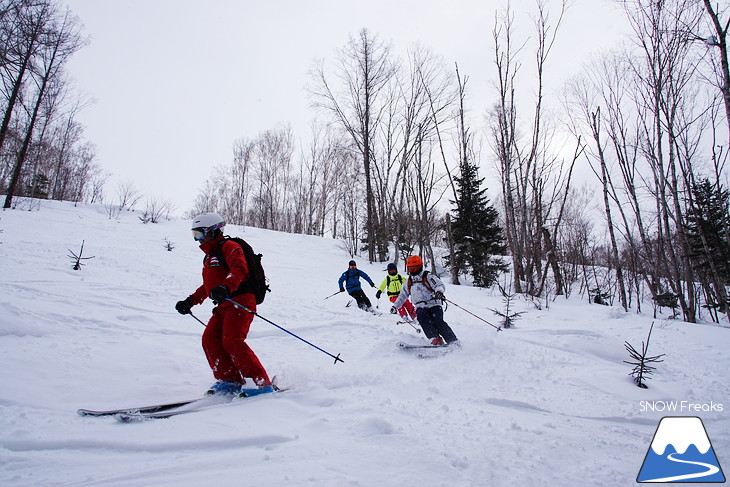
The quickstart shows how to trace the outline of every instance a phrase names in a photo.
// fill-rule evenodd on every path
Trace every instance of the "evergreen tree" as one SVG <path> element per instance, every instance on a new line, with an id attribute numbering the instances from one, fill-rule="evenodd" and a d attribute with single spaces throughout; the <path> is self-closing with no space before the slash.
<path id="1" fill-rule="evenodd" d="M 483 178 L 479 179 L 477 166 L 467 160 L 463 160 L 461 166 L 461 177 L 454 177 L 457 187 L 457 198 L 455 214 L 451 224 L 455 247 L 454 255 L 449 257 L 450 263 L 465 269 L 469 267 L 474 285 L 487 287 L 496 282 L 499 274 L 507 271 L 508 263 L 495 255 L 506 255 L 506 245 L 502 229 L 498 223 L 498 211 L 489 202 L 486 193 L 486 189 L 482 189 Z"/>
<path id="2" fill-rule="evenodd" d="M 729 303 L 725 287 L 730 285 L 730 192 L 715 185 L 706 178 L 694 185 L 692 190 L 693 200 L 685 229 L 686 234 L 690 243 L 691 260 L 698 271 L 710 297 L 715 300 L 714 304 L 722 310 L 726 310 Z"/>
<path id="3" fill-rule="evenodd" d="M 40 199 L 48 199 L 48 193 L 50 182 L 49 178 L 42 173 L 35 174 L 29 187 L 27 196 Z"/>

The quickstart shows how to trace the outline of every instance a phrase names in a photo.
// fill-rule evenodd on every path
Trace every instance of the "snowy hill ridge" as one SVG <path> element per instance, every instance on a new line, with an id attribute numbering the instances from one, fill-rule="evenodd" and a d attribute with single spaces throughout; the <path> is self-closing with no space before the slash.
<path id="1" fill-rule="evenodd" d="M 642 410 L 640 401 L 684 401 L 730 405 L 727 381 L 730 360 L 727 327 L 657 319 L 649 353 L 666 353 L 646 391 L 634 386 L 622 342 L 642 343 L 652 318 L 562 297 L 540 311 L 522 300 L 514 311 L 525 311 L 515 328 L 498 332 L 452 305 L 444 316 L 462 342 L 462 349 L 432 360 L 421 360 L 396 348 L 397 341 L 418 342 L 424 338 L 389 314 L 385 298 L 378 303 L 383 316 L 371 316 L 349 305 L 345 293 L 327 300 L 350 259 L 336 240 L 232 226 L 225 233 L 245 238 L 262 257 L 272 290 L 258 313 L 345 360 L 341 364 L 257 318 L 247 340 L 271 375 L 290 390 L 281 395 L 251 399 L 169 419 L 126 425 L 107 418 L 83 418 L 75 414 L 77 408 L 101 409 L 144 405 L 197 397 L 214 381 L 199 343 L 203 326 L 190 317 L 178 315 L 173 306 L 199 286 L 203 254 L 192 239 L 186 219 L 143 225 L 134 212 L 123 212 L 118 220 L 110 220 L 103 206 L 43 201 L 40 211 L 6 210 L 0 216 L 0 484 L 5 487 L 48 486 L 197 486 L 214 484 L 218 486 L 405 486 L 614 486 L 633 485 L 663 412 Z M 488 308 L 501 309 L 501 298 L 490 290 L 447 284 L 447 298 L 492 322 L 498 321 Z M 730 426 L 726 408 L 700 413 L 720 462 L 730 451 Z M 380 284 L 387 263 L 372 263 L 355 256 L 358 266 Z M 72 270 L 68 250 L 78 251 L 83 240 L 86 262 L 79 271 Z M 210 303 L 192 309 L 205 322 L 210 315 Z M 174 243 L 173 251 L 165 250 L 165 240 Z M 364 289 L 374 304 L 374 289 Z"/>

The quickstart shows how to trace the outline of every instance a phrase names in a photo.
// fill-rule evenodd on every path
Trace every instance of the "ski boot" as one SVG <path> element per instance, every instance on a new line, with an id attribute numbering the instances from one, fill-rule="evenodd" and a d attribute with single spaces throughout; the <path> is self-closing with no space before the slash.
<path id="1" fill-rule="evenodd" d="M 235 382 L 223 381 L 220 380 L 213 384 L 205 394 L 206 395 L 234 395 L 238 394 L 242 390 L 244 383 L 239 382 Z"/>
<path id="2" fill-rule="evenodd" d="M 275 392 L 279 390 L 277 387 L 273 385 L 261 386 L 255 388 L 251 388 L 241 389 L 238 394 L 238 397 L 244 398 L 253 397 L 258 395 L 270 393 Z"/>

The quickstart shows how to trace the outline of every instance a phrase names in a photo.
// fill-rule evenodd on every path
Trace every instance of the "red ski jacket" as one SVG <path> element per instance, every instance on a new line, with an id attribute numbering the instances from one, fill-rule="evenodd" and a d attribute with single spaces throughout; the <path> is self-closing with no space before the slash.
<path id="1" fill-rule="evenodd" d="M 242 249 L 238 244 L 229 240 L 222 244 L 221 251 L 227 265 L 218 260 L 215 250 L 225 237 L 221 236 L 215 239 L 200 245 L 200 249 L 206 254 L 202 271 L 203 283 L 190 297 L 194 305 L 201 304 L 210 294 L 211 289 L 220 285 L 225 285 L 230 293 L 234 292 L 247 277 L 249 272 L 246 259 Z M 233 306 L 228 302 L 224 302 L 219 306 Z M 251 300 L 247 299 L 247 308 Z"/>

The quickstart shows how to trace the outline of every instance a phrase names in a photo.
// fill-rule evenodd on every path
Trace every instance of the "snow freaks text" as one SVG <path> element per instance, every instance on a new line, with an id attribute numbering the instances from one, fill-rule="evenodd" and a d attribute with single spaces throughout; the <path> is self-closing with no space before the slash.
<path id="1" fill-rule="evenodd" d="M 683 400 L 681 401 L 640 401 L 640 412 L 660 412 L 683 413 L 687 414 L 705 412 L 724 412 L 723 404 L 713 402 L 705 403 L 701 403 Z"/>

